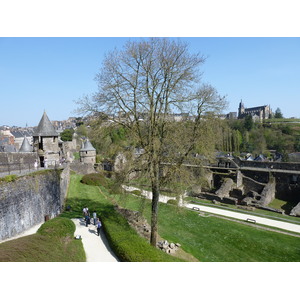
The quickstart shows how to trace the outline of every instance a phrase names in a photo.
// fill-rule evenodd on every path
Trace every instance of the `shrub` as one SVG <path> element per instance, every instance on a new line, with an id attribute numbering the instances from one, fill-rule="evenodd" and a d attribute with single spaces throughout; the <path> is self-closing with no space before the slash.
<path id="1" fill-rule="evenodd" d="M 84 175 L 81 180 L 81 182 L 88 185 L 101 186 L 106 187 L 104 188 L 109 188 L 111 184 L 110 183 L 109 179 L 106 178 L 103 174 L 97 173 L 92 173 L 90 174 Z"/>
<path id="2" fill-rule="evenodd" d="M 131 193 L 137 196 L 141 196 L 141 191 L 139 190 L 134 190 L 132 191 L 131 192 Z"/>
<path id="3" fill-rule="evenodd" d="M 72 236 L 75 231 L 76 227 L 74 223 L 68 219 L 66 218 L 57 217 L 57 218 L 50 219 L 50 220 L 46 222 L 38 229 L 37 233 L 43 235 L 48 236 L 63 237 L 68 236 Z"/>
<path id="4" fill-rule="evenodd" d="M 15 181 L 17 177 L 17 175 L 8 175 L 2 178 L 0 178 L 0 181 L 9 182 Z"/>
<path id="5" fill-rule="evenodd" d="M 178 201 L 174 199 L 171 199 L 167 201 L 167 204 L 176 205 L 177 206 L 178 205 Z"/>

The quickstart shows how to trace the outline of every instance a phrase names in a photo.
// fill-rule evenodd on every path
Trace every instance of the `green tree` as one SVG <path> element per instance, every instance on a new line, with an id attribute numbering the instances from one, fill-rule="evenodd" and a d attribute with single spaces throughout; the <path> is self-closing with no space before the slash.
<path id="1" fill-rule="evenodd" d="M 274 118 L 278 118 L 279 119 L 283 118 L 283 115 L 280 109 L 281 108 L 277 108 L 274 115 Z"/>
<path id="2" fill-rule="evenodd" d="M 244 128 L 248 131 L 249 131 L 253 128 L 254 124 L 253 120 L 251 115 L 247 115 L 244 120 Z"/>
<path id="3" fill-rule="evenodd" d="M 207 138 L 204 133 L 208 131 L 205 121 L 224 107 L 225 101 L 211 85 L 199 85 L 200 74 L 199 68 L 204 62 L 203 56 L 198 53 L 194 54 L 189 53 L 188 46 L 180 41 L 172 41 L 168 39 L 153 38 L 146 40 L 125 43 L 124 49 L 111 51 L 105 58 L 100 72 L 96 77 L 99 89 L 98 94 L 90 99 L 84 98 L 77 102 L 82 109 L 91 108 L 112 115 L 115 122 L 125 128 L 131 135 L 132 147 L 141 147 L 145 151 L 135 161 L 135 165 L 139 163 L 139 168 L 145 170 L 150 178 L 152 193 L 151 231 L 151 245 L 156 246 L 158 219 L 158 204 L 161 187 L 168 176 L 174 178 L 176 174 L 175 170 L 179 170 L 187 156 L 198 147 L 207 143 Z M 186 122 L 180 122 L 175 126 L 172 117 L 174 112 L 192 115 L 192 121 Z M 187 133 L 183 136 L 179 135 L 180 130 Z M 163 170 L 163 165 L 168 166 L 167 170 Z M 206 116 L 206 112 L 212 113 Z"/>
<path id="4" fill-rule="evenodd" d="M 72 141 L 72 138 L 74 133 L 74 129 L 65 129 L 60 135 L 61 140 L 64 141 Z"/>

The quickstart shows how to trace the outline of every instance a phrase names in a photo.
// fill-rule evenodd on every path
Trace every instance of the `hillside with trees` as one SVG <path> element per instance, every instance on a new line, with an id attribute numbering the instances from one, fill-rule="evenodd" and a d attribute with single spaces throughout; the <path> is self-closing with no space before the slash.
<path id="1" fill-rule="evenodd" d="M 300 152 L 300 123 L 292 119 L 278 119 L 274 118 L 268 120 L 263 123 L 253 122 L 251 116 L 247 116 L 244 120 L 225 120 L 218 129 L 219 133 L 223 138 L 219 140 L 216 146 L 219 151 L 232 152 L 237 155 L 243 152 L 252 153 L 253 156 L 262 154 L 271 159 L 271 152 L 277 152 L 283 155 L 283 160 L 288 162 L 288 153 Z"/>

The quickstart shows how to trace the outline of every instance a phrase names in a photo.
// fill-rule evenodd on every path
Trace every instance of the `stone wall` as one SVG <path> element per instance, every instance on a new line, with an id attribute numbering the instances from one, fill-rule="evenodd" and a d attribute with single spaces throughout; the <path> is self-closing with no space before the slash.
<path id="1" fill-rule="evenodd" d="M 270 182 L 265 186 L 261 194 L 261 200 L 258 202 L 263 206 L 268 206 L 272 201 L 275 197 L 275 193 L 276 185 L 275 178 L 270 178 Z"/>
<path id="2" fill-rule="evenodd" d="M 248 194 L 249 192 L 254 191 L 257 193 L 261 193 L 266 185 L 266 184 L 259 182 L 249 177 L 245 176 L 243 176 L 243 188 L 244 194 Z"/>
<path id="3" fill-rule="evenodd" d="M 95 169 L 93 164 L 89 164 L 75 161 L 74 162 L 70 164 L 70 169 L 75 172 L 83 175 L 93 173 L 95 173 Z"/>
<path id="4" fill-rule="evenodd" d="M 49 170 L 41 172 L 37 172 L 27 176 L 19 177 L 13 182 L 0 181 L 0 240 L 3 240 L 19 234 L 35 225 L 45 221 L 46 216 L 52 218 L 56 216 L 60 213 L 68 187 L 69 178 L 69 172 L 67 168 L 63 172 L 60 170 Z"/>
<path id="5" fill-rule="evenodd" d="M 234 160 L 235 163 L 241 167 L 261 168 L 269 168 L 270 170 L 274 169 L 293 170 L 300 171 L 300 163 L 299 163 L 291 162 L 293 163 L 285 162 L 271 162 L 265 161 L 267 162 L 253 161 L 248 161 L 242 160 L 239 158 L 235 157 Z"/>
<path id="6" fill-rule="evenodd" d="M 8 153 L 0 152 L 0 173 L 3 172 L 7 172 L 15 170 L 24 169 L 34 169 L 34 162 L 39 159 L 38 158 L 37 153 L 32 153 L 34 152 L 28 153 L 20 153 L 14 152 Z"/>

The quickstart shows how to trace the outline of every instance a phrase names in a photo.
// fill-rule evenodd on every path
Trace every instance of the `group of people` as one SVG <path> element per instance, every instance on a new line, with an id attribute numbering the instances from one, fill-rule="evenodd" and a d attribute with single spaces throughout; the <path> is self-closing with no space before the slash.
<path id="1" fill-rule="evenodd" d="M 100 236 L 100 232 L 102 225 L 100 218 L 97 218 L 97 214 L 96 211 L 93 211 L 92 218 L 93 218 L 93 222 L 97 229 L 97 235 Z M 87 228 L 90 223 L 91 225 L 91 219 L 89 211 L 87 207 L 86 207 L 84 208 L 83 209 L 83 215 L 85 219 L 86 226 Z"/>

